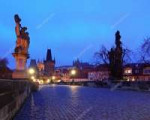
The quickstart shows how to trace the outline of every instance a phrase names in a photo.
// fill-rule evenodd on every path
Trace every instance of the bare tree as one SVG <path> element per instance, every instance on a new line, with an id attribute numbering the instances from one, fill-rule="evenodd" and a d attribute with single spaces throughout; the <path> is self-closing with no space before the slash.
<path id="1" fill-rule="evenodd" d="M 0 78 L 11 78 L 11 70 L 7 67 L 8 63 L 8 60 L 5 58 L 1 59 L 0 57 Z"/>
<path id="2" fill-rule="evenodd" d="M 140 52 L 141 56 L 140 54 L 141 60 L 142 62 L 146 63 L 150 63 L 150 37 L 145 39 L 144 40 L 144 41 L 141 46 L 141 54 Z"/>
<path id="3" fill-rule="evenodd" d="M 2 69 L 3 68 L 7 68 L 8 62 L 9 61 L 5 58 L 1 59 L 0 57 L 0 68 Z"/>
<path id="4" fill-rule="evenodd" d="M 132 51 L 127 48 L 123 47 L 122 44 L 121 38 L 120 31 L 117 31 L 115 35 L 115 47 L 113 47 L 109 50 L 108 51 L 106 47 L 102 45 L 99 51 L 95 53 L 96 58 L 98 59 L 100 64 L 102 63 L 105 64 L 109 65 L 109 66 L 111 73 L 111 77 L 115 79 L 120 80 L 123 78 L 123 65 L 130 61 L 131 59 L 130 54 L 131 52 Z"/>
<path id="5" fill-rule="evenodd" d="M 100 48 L 100 50 L 94 54 L 94 56 L 99 64 L 101 63 L 105 64 L 109 64 L 109 60 L 108 51 L 107 49 L 103 44 Z"/>
<path id="6" fill-rule="evenodd" d="M 105 46 L 103 44 L 100 48 L 100 50 L 94 54 L 94 56 L 99 64 L 101 63 L 104 64 L 109 64 L 109 57 L 108 52 L 109 52 Z M 123 57 L 122 55 L 123 59 L 122 57 L 123 61 L 123 65 L 124 64 L 131 62 L 133 60 L 131 58 L 132 52 L 129 48 L 125 47 L 127 48 L 124 47 L 123 50 Z"/>
<path id="7" fill-rule="evenodd" d="M 132 60 L 132 58 L 131 57 L 133 52 L 128 48 L 126 47 L 127 48 L 123 48 L 123 57 L 122 55 L 123 59 L 122 57 L 123 61 L 123 64 L 126 64 L 131 62 Z"/>

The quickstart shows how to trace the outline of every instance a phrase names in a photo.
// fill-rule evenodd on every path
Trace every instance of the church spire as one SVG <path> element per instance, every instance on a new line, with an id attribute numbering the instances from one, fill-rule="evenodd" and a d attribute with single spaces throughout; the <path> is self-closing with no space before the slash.
<path id="1" fill-rule="evenodd" d="M 51 49 L 48 49 L 47 52 L 46 61 L 52 61 L 52 58 Z"/>

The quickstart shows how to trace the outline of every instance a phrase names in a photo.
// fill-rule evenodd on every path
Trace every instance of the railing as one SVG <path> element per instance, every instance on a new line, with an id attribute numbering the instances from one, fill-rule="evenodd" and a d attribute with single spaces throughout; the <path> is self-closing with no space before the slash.
<path id="1" fill-rule="evenodd" d="M 0 109 L 4 106 L 6 105 L 15 99 L 18 95 L 22 94 L 26 89 L 27 92 L 31 92 L 29 91 L 30 89 L 30 82 L 26 80 L 10 80 L 0 79 Z"/>

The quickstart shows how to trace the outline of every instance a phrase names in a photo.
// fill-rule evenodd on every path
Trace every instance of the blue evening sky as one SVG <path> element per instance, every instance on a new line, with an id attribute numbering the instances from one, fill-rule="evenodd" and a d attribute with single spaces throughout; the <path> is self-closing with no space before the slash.
<path id="1" fill-rule="evenodd" d="M 122 40 L 124 45 L 135 50 L 136 50 L 141 43 L 144 38 L 150 35 L 150 0 L 8 0 L 0 0 L 0 57 L 8 57 L 10 67 L 14 69 L 14 59 L 11 54 L 15 46 L 16 37 L 15 34 L 15 29 L 14 14 L 18 13 L 22 20 L 22 26 L 27 26 L 29 31 L 30 35 L 31 42 L 29 51 L 32 58 L 43 60 L 45 58 L 47 47 L 52 49 L 53 56 L 55 56 L 57 62 L 57 66 L 61 65 L 65 65 L 72 64 L 72 61 L 77 58 L 81 59 L 82 61 L 93 62 L 93 55 L 99 48 L 103 44 L 109 48 L 114 44 L 114 35 L 117 30 L 121 30 Z"/>

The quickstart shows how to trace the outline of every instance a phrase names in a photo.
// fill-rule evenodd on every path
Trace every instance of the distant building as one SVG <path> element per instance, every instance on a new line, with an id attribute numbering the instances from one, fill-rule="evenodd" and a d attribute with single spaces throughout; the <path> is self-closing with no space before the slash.
<path id="1" fill-rule="evenodd" d="M 66 82 L 70 81 L 71 77 L 70 75 L 70 71 L 76 67 L 70 66 L 59 66 L 61 67 L 56 67 L 55 74 L 56 77 L 59 78 L 65 82 Z"/>
<path id="2" fill-rule="evenodd" d="M 52 56 L 51 49 L 48 49 L 47 51 L 46 60 L 44 62 L 44 74 L 47 76 L 52 76 L 54 74 L 55 64 L 55 59 L 52 59 Z"/>
<path id="3" fill-rule="evenodd" d="M 76 78 L 88 78 L 88 73 L 94 70 L 95 66 L 90 64 L 86 62 L 82 62 L 78 59 L 75 61 L 73 61 L 73 68 L 74 66 L 77 70 L 78 74 L 77 73 Z"/>
<path id="4" fill-rule="evenodd" d="M 30 63 L 29 68 L 32 68 L 37 69 L 37 64 L 35 59 L 31 59 Z"/>
<path id="5" fill-rule="evenodd" d="M 100 81 L 109 80 L 110 76 L 110 71 L 108 65 L 104 65 L 102 64 L 98 66 L 94 69 L 94 70 L 88 73 L 88 80 L 91 81 Z"/>
<path id="6" fill-rule="evenodd" d="M 34 74 L 36 77 L 38 74 L 38 69 L 37 64 L 35 59 L 31 59 L 30 61 L 29 70 L 30 68 L 34 69 L 35 73 Z"/>
<path id="7" fill-rule="evenodd" d="M 124 66 L 124 75 L 123 73 L 124 79 L 125 79 L 129 81 L 150 81 L 150 64 L 139 63 L 135 63 L 133 64 L 128 64 Z"/>
<path id="8" fill-rule="evenodd" d="M 73 62 L 73 66 L 82 70 L 83 69 L 93 69 L 94 66 L 90 64 L 87 62 L 82 62 L 78 59 L 74 61 Z"/>
<path id="9" fill-rule="evenodd" d="M 51 49 L 48 49 L 47 52 L 46 56 L 46 60 L 42 61 L 40 61 L 38 60 L 37 64 L 35 59 L 32 59 L 30 62 L 29 68 L 34 68 L 37 72 L 38 77 L 47 78 L 48 77 L 52 77 L 54 75 L 55 71 L 55 59 L 52 59 L 52 56 Z"/>
<path id="10" fill-rule="evenodd" d="M 56 67 L 55 74 L 58 78 L 59 75 L 59 78 L 65 82 L 68 82 L 73 80 L 71 79 L 81 80 L 85 79 L 84 80 L 88 78 L 88 74 L 91 70 L 92 72 L 94 68 L 94 66 L 86 62 L 80 62 L 78 58 L 76 61 L 73 61 L 73 64 L 69 66 L 68 64 L 68 66 L 64 66 Z M 75 75 L 71 75 L 71 71 L 74 70 L 76 71 L 76 74 Z"/>
<path id="11" fill-rule="evenodd" d="M 38 71 L 38 75 L 40 76 L 44 76 L 44 63 L 42 61 L 38 61 L 37 63 Z"/>
<path id="12" fill-rule="evenodd" d="M 44 63 L 40 61 L 39 62 L 38 60 L 37 65 L 39 71 L 44 71 Z"/>

